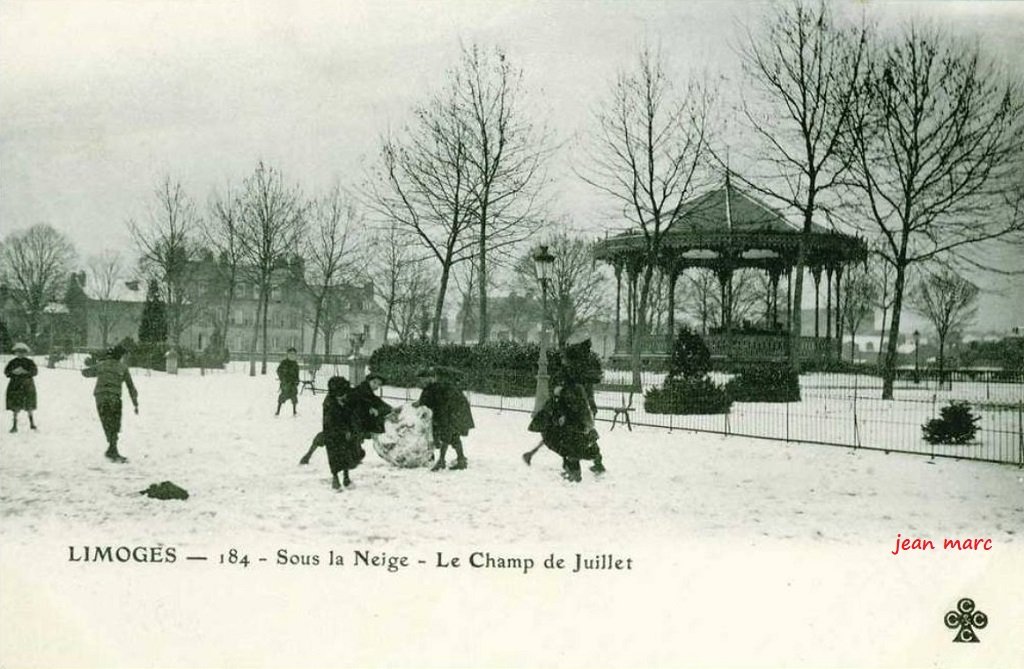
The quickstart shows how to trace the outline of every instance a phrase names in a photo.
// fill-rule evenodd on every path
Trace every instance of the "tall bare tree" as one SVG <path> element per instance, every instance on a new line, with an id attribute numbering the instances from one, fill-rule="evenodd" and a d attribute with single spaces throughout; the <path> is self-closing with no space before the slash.
<path id="1" fill-rule="evenodd" d="M 432 317 L 429 305 L 431 298 L 437 294 L 436 281 L 424 263 L 415 261 L 408 265 L 399 282 L 394 314 L 394 323 L 398 340 L 403 343 L 428 337 L 435 321 Z"/>
<path id="2" fill-rule="evenodd" d="M 213 252 L 212 265 L 213 278 L 216 287 L 213 293 L 213 304 L 209 305 L 214 325 L 214 333 L 211 338 L 211 348 L 226 353 L 233 305 L 243 272 L 243 262 L 241 236 L 242 203 L 238 196 L 230 187 L 223 193 L 215 194 L 210 204 L 210 216 L 203 230 L 204 240 Z"/>
<path id="3" fill-rule="evenodd" d="M 909 303 L 914 310 L 926 317 L 935 329 L 939 344 L 938 369 L 940 384 L 944 378 L 946 345 L 951 334 L 961 333 L 976 317 L 979 293 L 979 288 L 951 268 L 940 266 L 924 275 L 911 290 Z"/>
<path id="4" fill-rule="evenodd" d="M 802 330 L 801 308 L 807 253 L 806 237 L 821 220 L 830 198 L 853 159 L 843 149 L 844 132 L 861 90 L 858 85 L 865 60 L 868 33 L 865 27 L 847 29 L 838 24 L 827 1 L 813 3 L 796 0 L 774 10 L 775 16 L 761 33 L 748 32 L 748 44 L 741 52 L 746 78 L 759 95 L 755 100 L 745 99 L 741 107 L 743 115 L 759 140 L 760 153 L 755 159 L 767 168 L 765 178 L 756 181 L 743 179 L 746 185 L 780 203 L 800 216 L 802 230 L 794 273 L 791 325 L 791 363 L 799 369 L 799 340 Z"/>
<path id="5" fill-rule="evenodd" d="M 118 291 L 125 276 L 126 269 L 125 264 L 119 252 L 108 249 L 89 258 L 87 264 L 88 268 L 87 283 L 89 296 L 93 299 L 89 307 L 94 315 L 100 334 L 102 347 L 106 348 L 111 330 L 123 315 L 123 311 L 115 304 Z"/>
<path id="6" fill-rule="evenodd" d="M 195 279 L 199 252 L 197 238 L 201 228 L 201 221 L 194 204 L 180 183 L 167 177 L 155 191 L 156 204 L 150 211 L 145 225 L 133 220 L 128 220 L 128 229 L 140 253 L 140 264 L 144 273 L 156 279 L 160 287 L 167 309 L 168 334 L 171 346 L 178 346 L 183 331 L 200 315 L 201 307 L 195 293 L 197 288 Z"/>
<path id="7" fill-rule="evenodd" d="M 28 326 L 28 337 L 35 343 L 39 335 L 42 316 L 47 305 L 51 302 L 60 300 L 68 283 L 68 278 L 76 257 L 74 247 L 65 235 L 47 224 L 36 224 L 26 230 L 10 234 L 3 245 L 0 261 L 0 282 L 9 287 L 11 296 L 24 315 Z"/>
<path id="8" fill-rule="evenodd" d="M 472 130 L 467 124 L 455 101 L 442 94 L 415 110 L 413 123 L 402 131 L 401 137 L 388 136 L 382 140 L 379 165 L 372 176 L 369 186 L 371 205 L 376 213 L 407 232 L 439 266 L 439 278 L 432 319 L 431 340 L 438 343 L 448 287 L 454 265 L 472 258 L 476 245 L 471 231 L 477 220 L 475 171 L 469 156 Z"/>
<path id="9" fill-rule="evenodd" d="M 540 226 L 540 219 L 536 214 L 538 194 L 544 180 L 542 165 L 551 149 L 545 133 L 531 123 L 524 109 L 524 93 L 522 85 L 522 71 L 513 67 L 507 54 L 500 49 L 486 50 L 474 44 L 463 48 L 459 67 L 450 74 L 451 92 L 469 130 L 467 137 L 467 155 L 473 170 L 474 219 L 477 242 L 473 274 L 478 296 L 478 341 L 483 342 L 489 338 L 488 293 L 492 259 L 501 259 L 507 249 L 529 238 Z"/>
<path id="10" fill-rule="evenodd" d="M 398 325 L 398 315 L 407 285 L 419 270 L 419 260 L 410 245 L 410 234 L 393 222 L 378 229 L 375 233 L 371 243 L 374 253 L 370 255 L 368 266 L 369 274 L 375 289 L 375 293 L 384 305 L 385 317 L 383 338 L 386 343 L 393 331 L 400 341 L 405 341 Z"/>
<path id="11" fill-rule="evenodd" d="M 610 97 L 596 113 L 597 126 L 589 159 L 589 169 L 580 172 L 581 179 L 609 197 L 643 237 L 642 267 L 635 281 L 637 294 L 630 323 L 632 338 L 632 368 L 634 382 L 640 384 L 640 353 L 643 336 L 647 334 L 655 266 L 661 255 L 665 236 L 681 219 L 684 212 L 680 205 L 695 194 L 704 181 L 713 96 L 704 86 L 691 81 L 677 97 L 659 55 L 645 48 L 640 53 L 635 70 L 620 73 L 616 79 Z"/>
<path id="12" fill-rule="evenodd" d="M 606 311 L 609 280 L 601 268 L 595 265 L 592 242 L 561 232 L 549 237 L 546 242 L 554 259 L 550 270 L 548 294 L 548 319 L 551 324 L 556 344 L 561 348 L 577 332 Z M 532 251 L 521 256 L 515 268 L 520 287 L 527 293 L 540 292 Z"/>
<path id="13" fill-rule="evenodd" d="M 242 190 L 239 232 L 240 251 L 247 277 L 257 288 L 258 304 L 250 353 L 250 375 L 255 376 L 256 345 L 262 338 L 261 374 L 267 374 L 267 326 L 270 295 L 274 289 L 294 279 L 294 261 L 299 255 L 299 242 L 305 229 L 305 206 L 297 187 L 287 187 L 280 172 L 260 161 L 251 176 L 245 179 Z"/>
<path id="14" fill-rule="evenodd" d="M 863 203 L 857 220 L 867 221 L 865 229 L 882 238 L 881 252 L 895 270 L 892 315 L 883 367 L 883 398 L 891 400 L 907 271 L 914 265 L 945 257 L 963 261 L 976 244 L 997 240 L 1019 242 L 1024 238 L 1024 218 L 1007 211 L 1006 195 L 1020 182 L 1015 170 L 1019 167 L 1024 133 L 1024 104 L 1019 81 L 1011 81 L 981 55 L 978 45 L 967 45 L 936 28 L 923 28 L 911 22 L 901 34 L 884 45 L 864 79 L 864 94 L 849 124 L 851 152 L 854 158 L 851 180 Z"/>
<path id="15" fill-rule="evenodd" d="M 878 302 L 880 297 L 879 286 L 867 264 L 847 267 L 842 276 L 840 296 L 837 308 L 840 315 L 840 319 L 851 335 L 850 356 L 851 362 L 855 360 L 856 350 L 856 335 L 864 319 L 871 316 L 873 308 Z M 841 347 L 842 333 L 837 333 L 837 338 Z M 842 351 L 840 347 L 840 356 Z"/>
<path id="16" fill-rule="evenodd" d="M 333 333 L 338 324 L 335 316 L 342 316 L 346 312 L 329 298 L 340 291 L 345 283 L 362 271 L 362 264 L 359 259 L 361 250 L 357 236 L 359 231 L 365 224 L 353 200 L 342 193 L 336 185 L 328 194 L 312 203 L 309 209 L 309 232 L 303 244 L 303 255 L 305 259 L 306 285 L 312 299 L 313 309 L 313 335 L 311 350 L 315 355 L 317 348 L 317 339 L 325 315 L 329 314 Z"/>

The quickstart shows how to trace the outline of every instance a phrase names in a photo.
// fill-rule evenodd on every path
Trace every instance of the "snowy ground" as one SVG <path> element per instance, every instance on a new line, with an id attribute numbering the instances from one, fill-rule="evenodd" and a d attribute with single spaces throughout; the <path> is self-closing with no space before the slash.
<path id="1" fill-rule="evenodd" d="M 640 427 L 601 434 L 609 473 L 574 485 L 560 480 L 558 458 L 542 450 L 528 469 L 519 454 L 534 444 L 525 413 L 475 409 L 477 428 L 467 440 L 468 471 L 396 470 L 370 451 L 350 490 L 333 493 L 323 451 L 305 468 L 296 463 L 320 425 L 320 399 L 302 394 L 298 417 L 272 415 L 276 389 L 270 378 L 228 374 L 168 376 L 136 370 L 142 412 L 125 414 L 122 446 L 128 465 L 109 464 L 91 396 L 92 383 L 73 370 L 43 370 L 38 378 L 40 431 L 1 435 L 0 457 L 0 583 L 5 584 L 0 618 L 13 634 L 0 634 L 0 666 L 153 666 L 366 666 L 524 666 L 821 665 L 1010 666 L 1024 654 L 1024 641 L 1007 631 L 1024 620 L 1020 558 L 1024 556 L 1024 473 L 1012 466 L 939 459 Z M 435 568 L 436 552 L 466 557 L 476 550 L 506 555 L 613 553 L 636 560 L 634 571 L 581 574 L 474 570 L 467 576 Z M 294 555 L 350 554 L 357 549 L 423 559 L 428 565 L 399 571 L 349 571 L 334 580 L 273 565 L 281 548 Z M 974 655 L 949 655 L 951 633 L 932 619 L 962 596 L 974 596 L 993 621 Z M 176 566 L 70 564 L 68 546 L 173 545 L 180 559 Z M 983 537 L 993 540 L 989 553 L 912 552 L 891 556 L 897 533 L 914 538 Z M 137 491 L 169 479 L 192 493 L 187 503 L 150 500 Z M 214 564 L 233 547 L 252 557 L 245 570 Z M 109 635 L 95 616 L 132 625 L 132 641 Z M 237 632 L 252 640 L 241 648 L 222 644 Z M 210 562 L 182 564 L 185 555 L 208 555 Z M 153 614 L 152 605 L 174 613 L 170 618 Z"/>

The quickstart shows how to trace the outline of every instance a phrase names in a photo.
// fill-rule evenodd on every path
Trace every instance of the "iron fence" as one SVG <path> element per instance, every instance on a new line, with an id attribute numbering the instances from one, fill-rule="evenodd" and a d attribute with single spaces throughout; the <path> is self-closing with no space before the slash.
<path id="1" fill-rule="evenodd" d="M 882 400 L 882 379 L 870 375 L 819 373 L 800 375 L 801 400 L 793 402 L 734 402 L 728 413 L 683 415 L 646 412 L 643 392 L 662 386 L 665 374 L 644 372 L 638 389 L 632 395 L 631 425 L 827 445 L 859 449 L 1001 463 L 1024 466 L 1024 383 L 963 373 L 949 377 L 956 380 L 939 385 L 902 379 L 896 384 L 892 400 Z M 977 436 L 971 443 L 960 445 L 931 444 L 923 438 L 923 425 L 951 401 L 967 401 L 979 419 Z M 532 412 L 535 397 L 479 393 L 469 389 L 465 391 L 473 406 L 504 411 Z M 621 389 L 609 390 L 595 390 L 595 402 L 602 407 L 618 406 L 630 400 Z M 385 397 L 400 401 L 416 400 L 420 391 L 416 388 L 386 386 Z M 506 386 L 520 388 L 530 381 L 521 373 L 495 371 L 492 376 L 506 376 Z M 628 385 L 633 381 L 629 372 L 605 370 L 603 382 Z M 614 411 L 599 409 L 596 418 L 609 423 L 614 417 Z M 732 375 L 725 373 L 711 373 L 715 383 L 724 384 Z"/>

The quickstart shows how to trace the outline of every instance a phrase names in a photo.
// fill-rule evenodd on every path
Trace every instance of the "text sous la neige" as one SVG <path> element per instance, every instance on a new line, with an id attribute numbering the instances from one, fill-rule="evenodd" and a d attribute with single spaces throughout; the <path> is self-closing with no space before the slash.
<path id="1" fill-rule="evenodd" d="M 992 540 L 988 538 L 950 538 L 943 538 L 942 546 L 943 550 L 972 551 L 992 551 Z M 936 550 L 936 545 L 931 539 L 913 538 L 905 538 L 898 532 L 895 543 L 895 549 L 889 552 L 894 555 L 909 551 L 920 550 Z"/>
<path id="2" fill-rule="evenodd" d="M 380 551 L 356 550 L 349 554 L 329 550 L 327 554 L 290 552 L 286 549 L 278 549 L 271 560 L 259 560 L 283 566 L 336 566 L 375 567 L 394 572 L 415 564 L 447 569 L 468 567 L 474 569 L 516 570 L 527 573 L 539 566 L 549 570 L 565 570 L 574 573 L 585 571 L 629 571 L 633 569 L 633 558 L 609 553 L 588 554 L 574 553 L 568 557 L 560 557 L 552 553 L 540 560 L 527 556 L 500 554 L 487 551 L 474 551 L 465 556 L 457 556 L 436 552 L 433 560 L 429 561 Z M 68 546 L 68 561 L 73 562 L 102 563 L 175 563 L 180 559 L 176 547 L 150 546 L 85 546 Z M 221 559 L 220 563 L 250 565 L 250 557 L 232 548 L 227 554 L 229 559 Z"/>

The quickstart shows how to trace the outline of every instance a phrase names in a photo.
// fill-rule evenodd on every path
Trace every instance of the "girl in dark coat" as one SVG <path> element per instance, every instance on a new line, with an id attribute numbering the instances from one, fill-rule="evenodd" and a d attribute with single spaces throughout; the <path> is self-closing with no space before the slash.
<path id="1" fill-rule="evenodd" d="M 365 456 L 365 452 L 361 445 L 362 435 L 357 417 L 348 402 L 348 397 L 351 387 L 346 379 L 337 376 L 330 379 L 328 385 L 328 394 L 323 403 L 323 439 L 328 455 L 328 460 L 332 477 L 332 487 L 337 490 L 351 485 L 349 471 L 359 465 Z M 338 472 L 343 472 L 343 480 L 339 483 Z"/>
<path id="2" fill-rule="evenodd" d="M 364 439 L 373 434 L 382 434 L 385 430 L 384 426 L 385 420 L 393 413 L 393 407 L 381 399 L 377 394 L 384 381 L 383 377 L 377 374 L 370 374 L 365 380 L 355 386 L 350 392 L 347 400 L 358 420 Z"/>
<path id="3" fill-rule="evenodd" d="M 33 413 L 37 406 L 37 396 L 33 378 L 39 373 L 36 364 L 27 356 L 28 346 L 23 343 L 17 343 L 13 349 L 17 356 L 5 366 L 5 376 L 10 379 L 6 391 L 6 408 L 12 412 L 13 418 L 11 433 L 17 432 L 17 420 L 19 411 L 27 411 L 31 430 L 36 430 Z"/>
<path id="4" fill-rule="evenodd" d="M 436 370 L 425 370 L 419 374 L 423 389 L 419 400 L 413 406 L 425 406 L 431 409 L 434 444 L 439 448 L 438 460 L 431 471 L 446 469 L 445 457 L 449 444 L 454 448 L 457 458 L 451 469 L 461 470 L 467 468 L 467 461 L 463 451 L 461 437 L 466 436 L 475 425 L 469 403 L 461 391 L 449 381 L 440 379 Z"/>

